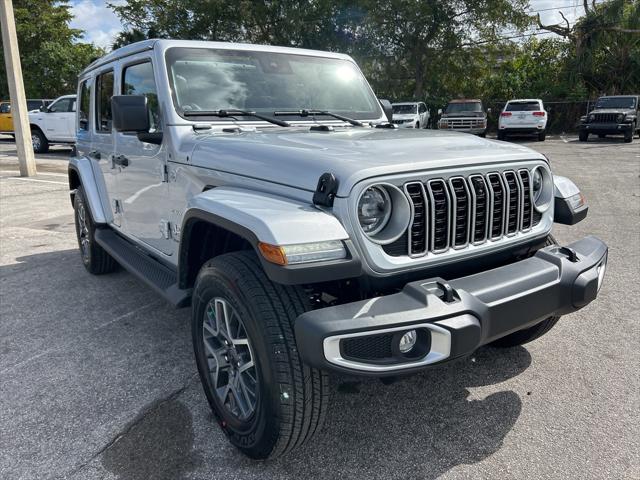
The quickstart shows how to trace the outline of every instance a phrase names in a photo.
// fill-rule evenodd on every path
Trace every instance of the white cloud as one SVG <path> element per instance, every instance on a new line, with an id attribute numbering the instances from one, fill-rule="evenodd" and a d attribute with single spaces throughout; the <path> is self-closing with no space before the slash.
<path id="1" fill-rule="evenodd" d="M 116 36 L 123 28 L 118 18 L 112 10 L 106 6 L 105 0 L 79 0 L 73 2 L 71 8 L 71 12 L 74 18 L 71 22 L 72 27 L 84 30 L 84 40 L 109 50 Z M 112 4 L 124 3 L 124 0 L 111 1 Z"/>

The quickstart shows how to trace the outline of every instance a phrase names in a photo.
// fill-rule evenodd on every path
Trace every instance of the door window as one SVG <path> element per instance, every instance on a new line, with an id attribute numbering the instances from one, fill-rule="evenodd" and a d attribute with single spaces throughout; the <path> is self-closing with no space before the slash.
<path id="1" fill-rule="evenodd" d="M 89 128 L 90 97 L 90 89 L 87 81 L 86 80 L 81 84 L 80 93 L 80 99 L 78 115 L 78 125 L 79 129 L 87 131 Z"/>
<path id="2" fill-rule="evenodd" d="M 103 133 L 111 133 L 112 127 L 111 96 L 112 98 L 114 91 L 114 75 L 113 71 L 108 71 L 98 76 L 96 80 L 96 131 Z"/>
<path id="3" fill-rule="evenodd" d="M 0 113 L 7 114 L 11 112 L 11 104 L 9 103 L 3 103 L 1 104 L 0 105 Z"/>
<path id="4" fill-rule="evenodd" d="M 123 95 L 143 95 L 147 97 L 149 107 L 150 125 L 150 132 L 161 131 L 157 91 L 154 77 L 152 64 L 149 62 L 145 62 L 126 67 L 123 72 L 123 78 L 122 91 Z"/>
<path id="5" fill-rule="evenodd" d="M 52 104 L 49 108 L 49 112 L 54 113 L 64 113 L 74 111 L 71 107 L 75 105 L 75 98 L 64 98 Z"/>
<path id="6" fill-rule="evenodd" d="M 423 113 L 426 112 L 426 106 L 423 104 L 419 104 L 419 113 Z"/>

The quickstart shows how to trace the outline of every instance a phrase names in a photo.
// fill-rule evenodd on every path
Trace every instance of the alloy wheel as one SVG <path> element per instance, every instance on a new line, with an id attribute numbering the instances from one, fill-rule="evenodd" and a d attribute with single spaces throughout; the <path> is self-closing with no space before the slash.
<path id="1" fill-rule="evenodd" d="M 33 149 L 36 151 L 39 151 L 41 146 L 41 141 L 40 136 L 32 132 L 31 137 Z"/>
<path id="2" fill-rule="evenodd" d="M 86 219 L 86 210 L 83 202 L 79 202 L 76 213 L 78 224 L 78 233 L 79 243 L 83 260 L 87 261 L 89 254 L 90 239 L 89 235 L 89 231 Z"/>
<path id="3" fill-rule="evenodd" d="M 202 329 L 203 333 L 204 351 L 213 392 L 229 414 L 241 421 L 247 421 L 255 411 L 258 398 L 258 390 L 257 373 L 252 350 L 245 327 L 238 313 L 225 299 L 217 297 L 209 301 L 205 310 Z"/>

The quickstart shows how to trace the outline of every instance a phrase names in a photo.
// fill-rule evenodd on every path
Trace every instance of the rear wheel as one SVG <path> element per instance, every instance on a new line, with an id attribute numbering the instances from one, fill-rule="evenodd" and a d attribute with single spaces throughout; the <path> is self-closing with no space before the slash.
<path id="1" fill-rule="evenodd" d="M 497 134 L 497 139 L 499 140 L 503 140 L 503 142 L 506 138 L 506 134 L 504 132 L 500 132 L 500 130 Z"/>
<path id="2" fill-rule="evenodd" d="M 589 133 L 580 131 L 582 132 L 579 133 L 579 141 L 583 142 L 587 142 L 588 141 Z"/>
<path id="3" fill-rule="evenodd" d="M 537 136 L 539 142 L 540 141 L 545 141 L 546 136 L 546 132 L 544 131 L 540 132 L 539 132 Z"/>
<path id="4" fill-rule="evenodd" d="M 509 348 L 525 344 L 537 339 L 552 329 L 561 317 L 559 316 L 552 316 L 531 327 L 520 330 L 492 342 L 491 346 L 502 348 Z M 556 239 L 550 234 L 545 242 L 545 246 L 558 245 Z"/>
<path id="5" fill-rule="evenodd" d="M 324 420 L 328 399 L 328 375 L 303 364 L 296 346 L 293 325 L 296 317 L 311 307 L 303 289 L 273 283 L 266 277 L 258 260 L 253 252 L 244 251 L 225 254 L 211 260 L 203 266 L 197 278 L 192 301 L 192 335 L 197 366 L 208 402 L 222 429 L 235 446 L 252 458 L 273 458 L 288 452 L 303 444 L 319 431 Z"/>
<path id="6" fill-rule="evenodd" d="M 43 133 L 38 129 L 34 129 L 31 133 L 32 145 L 35 153 L 47 153 L 49 149 L 49 144 L 47 139 Z"/>
<path id="7" fill-rule="evenodd" d="M 624 142 L 627 143 L 631 143 L 633 140 L 633 138 L 636 127 L 635 122 L 632 127 L 629 131 L 625 133 L 624 138 Z"/>
<path id="8" fill-rule="evenodd" d="M 98 244 L 95 241 L 95 235 L 96 227 L 91 216 L 82 187 L 79 187 L 76 191 L 74 198 L 75 225 L 78 243 L 83 263 L 86 269 L 91 273 L 97 275 L 111 272 L 116 268 L 117 264 L 113 258 Z"/>

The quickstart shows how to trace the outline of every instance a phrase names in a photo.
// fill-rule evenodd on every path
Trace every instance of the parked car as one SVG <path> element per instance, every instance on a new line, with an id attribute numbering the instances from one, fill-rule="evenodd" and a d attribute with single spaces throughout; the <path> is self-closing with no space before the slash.
<path id="1" fill-rule="evenodd" d="M 429 110 L 423 102 L 401 102 L 401 103 L 392 103 L 393 111 L 393 124 L 406 128 L 428 128 L 430 116 Z"/>
<path id="2" fill-rule="evenodd" d="M 505 140 L 508 135 L 514 135 L 531 134 L 536 135 L 539 141 L 544 141 L 546 136 L 546 128 L 548 116 L 541 99 L 518 99 L 508 101 L 500 114 L 497 136 L 498 140 Z"/>
<path id="3" fill-rule="evenodd" d="M 480 99 L 458 99 L 450 101 L 444 111 L 438 110 L 441 117 L 438 123 L 438 128 L 458 131 L 475 134 L 484 137 L 486 136 L 487 124 L 487 115 Z"/>
<path id="4" fill-rule="evenodd" d="M 33 148 L 35 153 L 46 153 L 52 144 L 74 144 L 76 137 L 76 94 L 72 95 L 65 95 L 58 98 L 49 105 L 41 110 L 29 113 L 29 119 Z"/>
<path id="5" fill-rule="evenodd" d="M 13 135 L 13 123 L 11 109 L 11 104 L 9 100 L 5 101 L 0 101 L 0 134 L 9 134 Z"/>
<path id="6" fill-rule="evenodd" d="M 551 235 L 553 223 L 575 224 L 588 214 L 583 195 L 569 179 L 553 175 L 547 157 L 527 148 L 456 133 L 393 128 L 391 103 L 377 99 L 355 62 L 348 55 L 272 46 L 171 40 L 149 40 L 117 49 L 93 63 L 79 75 L 76 155 L 69 160 L 69 183 L 81 260 L 91 274 L 106 274 L 120 264 L 178 308 L 190 305 L 195 360 L 206 397 L 220 427 L 236 447 L 253 458 L 276 457 L 303 444 L 319 431 L 327 413 L 329 371 L 368 376 L 406 375 L 468 355 L 484 344 L 513 348 L 547 333 L 561 317 L 594 301 L 603 282 L 608 247 L 592 235 L 561 248 Z"/>
<path id="7" fill-rule="evenodd" d="M 633 137 L 636 132 L 640 133 L 640 123 L 639 119 L 640 105 L 640 95 L 622 95 L 620 96 L 604 96 L 599 98 L 596 103 L 595 107 L 588 115 L 581 117 L 579 128 L 579 140 L 585 142 L 587 141 L 590 134 L 597 134 L 601 139 L 608 135 L 624 135 L 624 140 L 627 144 L 633 141 Z"/>

